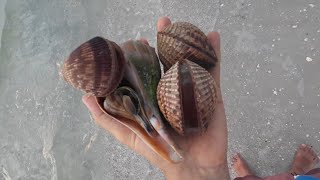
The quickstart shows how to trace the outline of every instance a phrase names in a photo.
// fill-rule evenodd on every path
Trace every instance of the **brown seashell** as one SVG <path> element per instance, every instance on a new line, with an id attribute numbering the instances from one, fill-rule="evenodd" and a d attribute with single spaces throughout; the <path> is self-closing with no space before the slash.
<path id="1" fill-rule="evenodd" d="M 165 127 L 158 108 L 156 96 L 156 91 L 157 85 L 160 79 L 161 71 L 159 61 L 155 52 L 155 49 L 138 41 L 134 41 L 130 40 L 120 45 L 126 61 L 124 65 L 125 72 L 122 81 L 115 91 L 114 91 L 104 98 L 97 98 L 97 101 L 101 109 L 116 120 L 131 130 L 148 146 L 159 155 L 170 162 L 177 163 L 183 159 L 182 155 L 179 151 L 178 147 L 170 136 Z"/>
<path id="2" fill-rule="evenodd" d="M 165 72 L 168 69 L 178 61 L 185 59 L 187 59 L 196 63 L 208 70 L 209 69 L 214 66 L 217 61 L 216 55 L 212 47 L 209 42 L 207 37 L 200 29 L 193 25 L 189 23 L 185 22 L 177 22 L 172 24 L 167 27 L 162 31 L 158 32 L 157 37 L 157 41 L 158 53 L 159 57 L 165 68 Z"/>
<path id="3" fill-rule="evenodd" d="M 170 142 L 171 140 L 169 136 L 170 136 L 161 125 L 159 127 L 159 122 L 157 119 L 156 122 L 157 122 L 154 127 L 159 131 L 159 135 L 155 137 L 151 137 L 142 127 L 142 126 L 135 122 L 130 119 L 122 117 L 113 117 L 112 115 L 112 118 L 128 128 L 138 136 L 146 145 L 160 156 L 169 162 L 174 163 L 178 163 L 182 161 L 183 157 L 181 156 L 181 152 L 178 151 L 175 146 L 173 146 L 174 142 Z M 109 114 L 103 107 L 104 99 L 105 98 L 100 97 L 96 97 L 96 100 L 99 105 L 99 106 L 104 113 Z"/>
<path id="4" fill-rule="evenodd" d="M 161 70 L 159 60 L 156 53 L 154 48 L 139 41 L 130 40 L 120 45 L 120 46 L 124 54 L 126 60 L 131 62 L 134 67 L 130 67 L 125 71 L 124 79 L 128 80 L 135 89 L 139 89 L 137 92 L 147 101 L 149 101 L 152 105 L 149 106 L 157 106 L 156 93 L 156 89 L 159 81 L 161 77 Z M 138 82 L 137 78 L 141 80 L 141 82 Z M 138 70 L 135 72 L 132 70 L 134 69 Z M 144 89 L 143 91 L 140 89 Z"/>
<path id="5" fill-rule="evenodd" d="M 93 95 L 99 97 L 105 97 L 109 94 L 115 90 L 121 81 L 124 73 L 124 66 L 125 60 L 122 52 L 119 46 L 115 43 L 106 39 L 99 37 L 95 37 L 81 45 L 72 52 L 69 57 L 65 62 L 62 69 L 62 74 L 65 80 L 73 86 L 85 92 Z"/>
<path id="6" fill-rule="evenodd" d="M 181 135 L 189 134 L 193 132 L 198 133 L 203 133 L 206 129 L 214 111 L 217 99 L 216 92 L 216 84 L 210 73 L 200 66 L 188 60 L 180 60 L 166 72 L 159 82 L 157 90 L 157 97 L 159 106 L 161 111 L 167 120 L 176 131 Z"/>

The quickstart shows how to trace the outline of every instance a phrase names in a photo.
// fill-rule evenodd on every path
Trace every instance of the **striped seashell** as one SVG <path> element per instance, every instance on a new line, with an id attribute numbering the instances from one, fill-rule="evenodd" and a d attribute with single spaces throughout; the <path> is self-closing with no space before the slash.
<path id="1" fill-rule="evenodd" d="M 164 75 L 159 82 L 157 90 L 157 98 L 160 109 L 166 119 L 175 130 L 181 135 L 185 135 L 191 133 L 203 133 L 207 129 L 209 121 L 212 119 L 212 115 L 217 101 L 216 88 L 215 82 L 210 73 L 200 66 L 188 60 L 181 60 L 174 64 Z"/>
<path id="2" fill-rule="evenodd" d="M 71 53 L 69 57 L 64 63 L 62 70 L 62 74 L 65 80 L 73 86 L 85 92 L 93 95 L 99 97 L 105 97 L 114 91 L 118 86 L 122 79 L 124 72 L 124 68 L 125 60 L 122 52 L 119 46 L 115 43 L 106 39 L 100 37 L 96 37 L 82 44 Z"/>
<path id="3" fill-rule="evenodd" d="M 164 65 L 165 71 L 178 61 L 185 59 L 187 59 L 196 63 L 208 70 L 209 69 L 214 66 L 217 61 L 216 55 L 213 49 L 208 40 L 207 36 L 197 27 L 189 23 L 185 22 L 177 22 L 170 25 L 163 30 L 158 32 L 157 36 L 157 40 L 158 54 L 161 61 Z"/>

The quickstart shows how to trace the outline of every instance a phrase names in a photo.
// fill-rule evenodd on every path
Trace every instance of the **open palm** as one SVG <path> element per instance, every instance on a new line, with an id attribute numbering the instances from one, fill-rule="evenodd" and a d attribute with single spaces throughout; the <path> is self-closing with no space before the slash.
<path id="1" fill-rule="evenodd" d="M 125 144 L 138 153 L 145 157 L 154 165 L 163 170 L 168 179 L 192 179 L 196 177 L 205 179 L 210 177 L 213 180 L 215 175 L 219 180 L 223 176 L 224 179 L 229 179 L 228 175 L 226 155 L 227 151 L 227 128 L 225 112 L 220 87 L 220 64 L 221 60 L 220 47 L 220 38 L 218 32 L 209 32 L 208 38 L 218 58 L 218 62 L 214 68 L 210 72 L 216 82 L 217 86 L 218 102 L 207 131 L 203 134 L 184 137 L 177 137 L 176 141 L 183 150 L 184 152 L 184 160 L 181 162 L 176 164 L 170 163 L 160 157 L 154 152 L 138 137 L 129 129 L 110 116 L 101 111 L 94 97 L 85 95 L 83 101 L 90 111 L 96 122 L 98 124 L 109 132 L 122 143 Z M 158 19 L 157 28 L 158 32 L 162 30 L 171 23 L 170 19 L 166 17 Z M 141 39 L 142 42 L 149 43 L 145 40 Z M 221 172 L 222 176 L 218 177 Z"/>

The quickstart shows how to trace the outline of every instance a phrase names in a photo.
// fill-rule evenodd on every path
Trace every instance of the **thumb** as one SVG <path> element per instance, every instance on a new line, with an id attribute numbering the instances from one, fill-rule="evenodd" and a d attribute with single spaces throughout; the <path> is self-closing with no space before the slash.
<path id="1" fill-rule="evenodd" d="M 84 103 L 85 104 L 91 113 L 96 123 L 110 133 L 117 139 L 122 143 L 127 145 L 131 148 L 134 147 L 135 141 L 136 138 L 134 133 L 129 129 L 120 123 L 114 118 L 108 114 L 104 113 L 101 109 L 96 100 L 96 97 L 88 95 L 86 95 L 82 97 L 83 104 Z"/>
<path id="2" fill-rule="evenodd" d="M 98 125 L 106 130 L 114 136 L 117 140 L 123 144 L 127 145 L 130 148 L 146 158 L 153 164 L 159 167 L 159 162 L 161 162 L 160 157 L 147 146 L 136 134 L 116 119 L 108 114 L 102 111 L 98 103 L 97 102 L 96 97 L 88 95 L 84 95 L 82 99 L 83 102 L 87 107 Z"/>

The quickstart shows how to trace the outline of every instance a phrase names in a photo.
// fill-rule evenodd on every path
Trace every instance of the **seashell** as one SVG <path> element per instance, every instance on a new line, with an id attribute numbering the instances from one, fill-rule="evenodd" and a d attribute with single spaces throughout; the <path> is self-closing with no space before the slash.
<path id="1" fill-rule="evenodd" d="M 170 25 L 163 30 L 157 33 L 157 40 L 158 54 L 160 59 L 164 66 L 165 71 L 168 69 L 178 61 L 185 59 L 192 61 L 198 64 L 208 70 L 209 69 L 214 66 L 217 61 L 216 55 L 213 49 L 208 40 L 207 36 L 197 27 L 189 23 L 185 22 L 177 22 Z"/>
<path id="2" fill-rule="evenodd" d="M 100 37 L 96 37 L 82 44 L 71 53 L 69 57 L 65 62 L 62 69 L 62 74 L 65 80 L 73 86 L 85 92 L 93 95 L 99 97 L 105 97 L 115 90 L 118 86 L 122 79 L 124 71 L 124 66 L 125 60 L 122 52 L 119 46 L 115 43 L 106 39 Z"/>
<path id="3" fill-rule="evenodd" d="M 161 70 L 159 60 L 156 53 L 154 48 L 139 41 L 130 40 L 120 45 L 121 48 L 124 53 L 125 59 L 129 60 L 132 66 L 136 68 L 129 67 L 130 70 L 125 70 L 125 76 L 127 80 L 131 82 L 132 85 L 136 85 L 135 89 L 145 89 L 145 91 L 140 91 L 139 94 L 144 92 L 147 94 L 141 94 L 144 98 L 149 97 L 148 98 L 153 105 L 157 107 L 156 91 L 158 83 L 161 77 Z M 141 83 L 138 82 L 137 79 L 133 79 L 134 75 L 132 69 L 137 69 L 136 75 L 141 79 Z"/>
<path id="4" fill-rule="evenodd" d="M 161 117 L 159 108 L 157 104 L 156 94 L 156 90 L 161 74 L 160 64 L 154 49 L 151 47 L 138 41 L 134 41 L 130 40 L 120 45 L 126 61 L 124 68 L 125 69 L 123 79 L 118 88 L 103 100 L 97 99 L 101 109 L 106 113 L 117 119 L 121 123 L 130 129 L 152 149 L 163 158 L 171 162 L 177 163 L 183 158 L 176 145 L 165 128 Z"/>
<path id="5" fill-rule="evenodd" d="M 153 127 L 150 122 L 150 118 L 153 116 L 149 117 L 145 114 L 145 110 L 143 106 L 144 104 L 144 99 L 140 97 L 136 91 L 131 88 L 127 86 L 121 86 L 108 96 L 105 98 L 103 106 L 107 113 L 117 118 L 117 119 L 121 119 L 124 118 L 129 119 L 139 124 L 149 135 L 149 136 L 153 137 L 157 135 L 156 131 Z"/>
<path id="6" fill-rule="evenodd" d="M 159 120 L 153 117 L 154 121 L 156 121 L 155 125 L 153 126 L 156 130 L 157 128 L 158 135 L 153 137 L 148 134 L 141 126 L 141 125 L 131 119 L 125 118 L 126 117 L 121 117 L 113 116 L 117 121 L 128 128 L 133 132 L 148 146 L 156 153 L 161 157 L 169 162 L 174 163 L 178 163 L 182 161 L 183 159 L 181 151 L 175 143 L 171 138 L 167 131 L 163 128 Z M 100 108 L 104 113 L 109 114 L 103 106 L 105 99 L 101 97 L 96 97 L 96 100 L 99 105 Z"/>
<path id="7" fill-rule="evenodd" d="M 216 92 L 216 84 L 210 73 L 200 66 L 188 60 L 181 60 L 174 64 L 164 75 L 159 82 L 157 92 L 157 98 L 160 109 L 164 116 L 173 128 L 181 135 L 185 135 L 191 133 L 203 133 L 207 129 L 209 120 L 211 120 L 213 111 L 214 111 L 217 99 Z"/>

